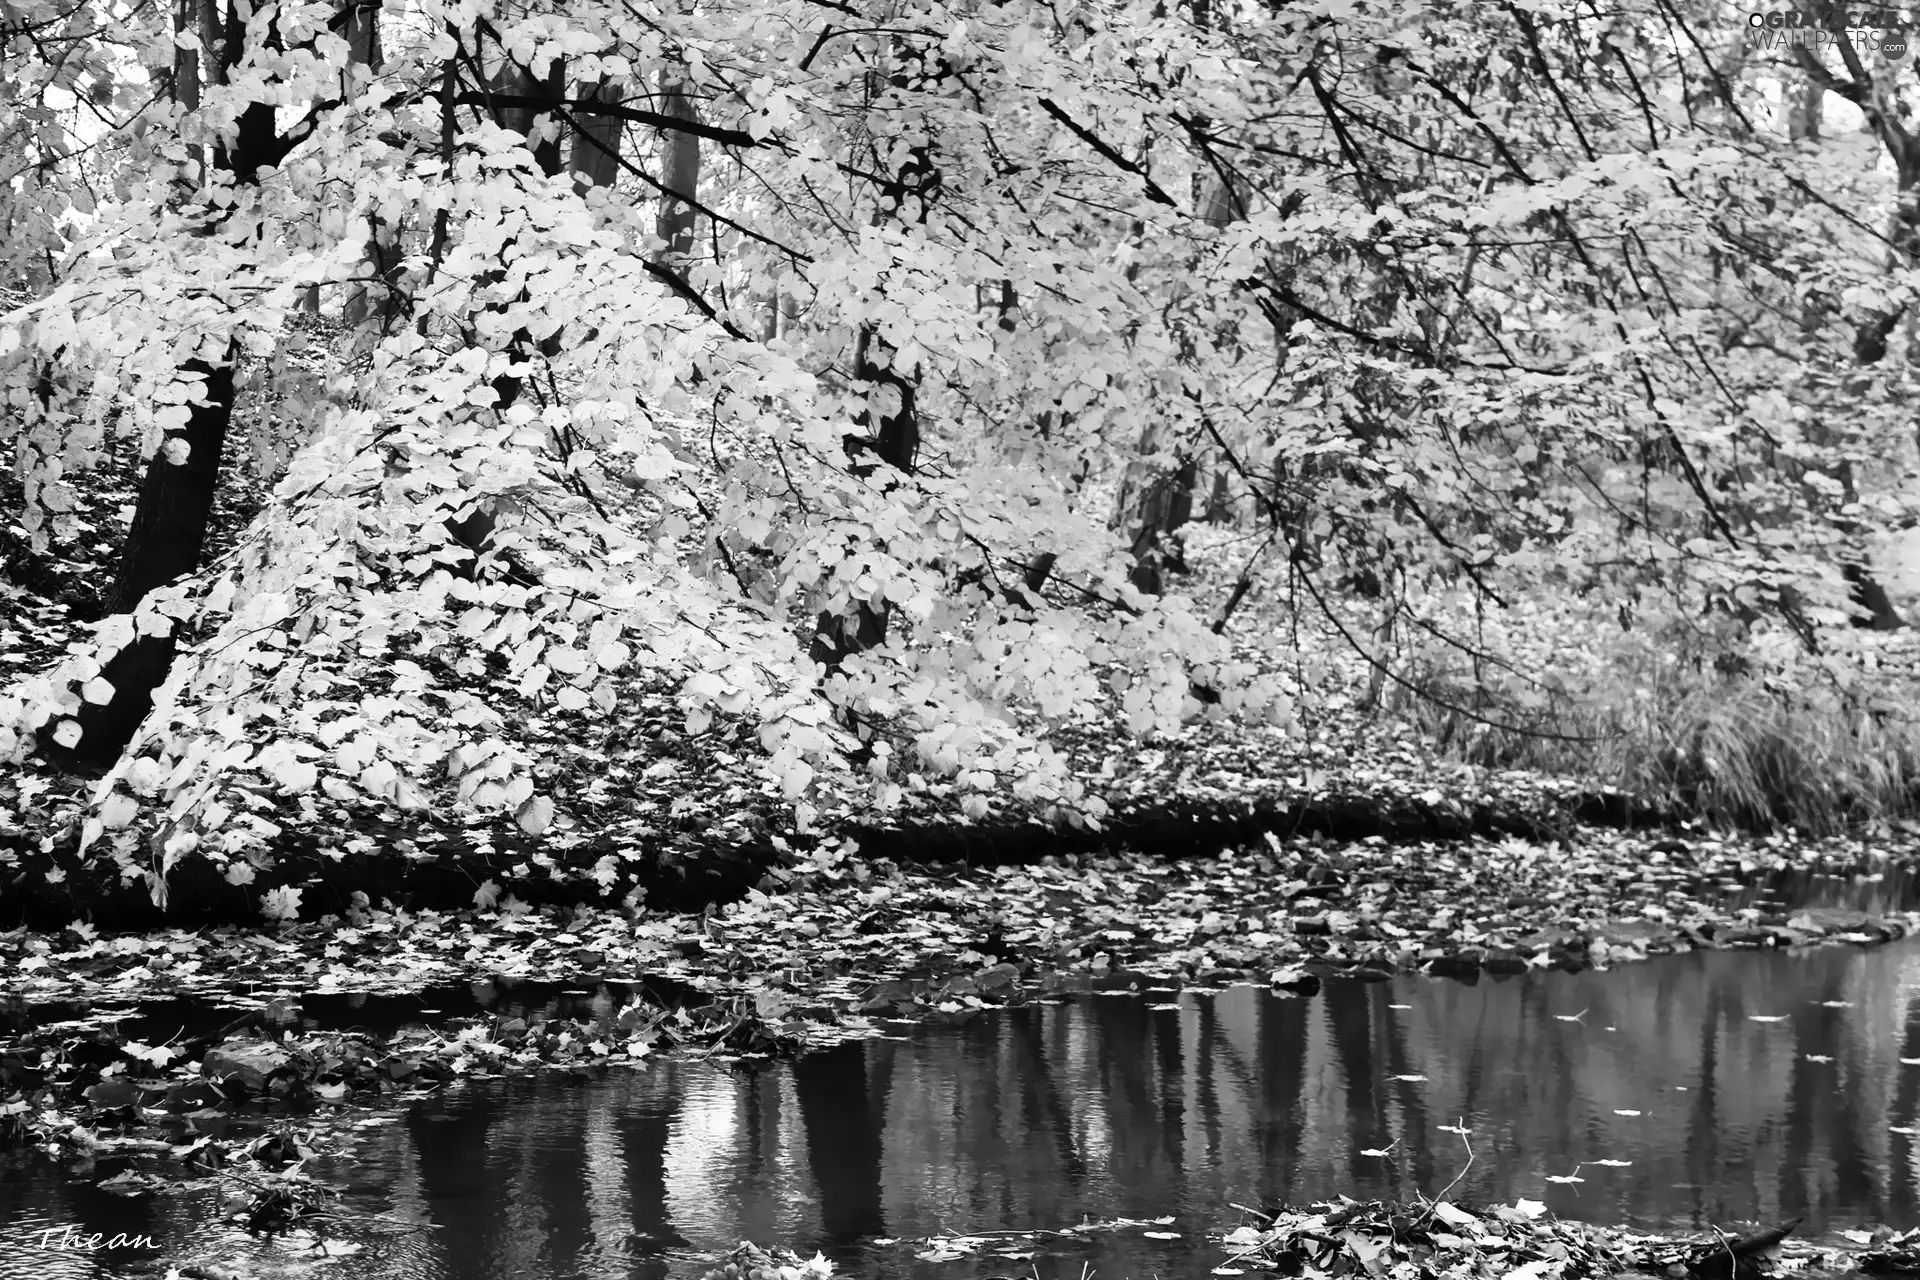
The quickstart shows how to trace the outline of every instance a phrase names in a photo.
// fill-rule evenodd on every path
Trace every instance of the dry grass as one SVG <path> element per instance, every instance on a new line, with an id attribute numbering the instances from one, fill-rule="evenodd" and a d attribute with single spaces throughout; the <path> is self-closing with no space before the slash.
<path id="1" fill-rule="evenodd" d="M 1578 776 L 1695 813 L 1711 822 L 1749 829 L 1790 828 L 1818 836 L 1920 817 L 1920 672 L 1904 664 L 1914 642 L 1845 635 L 1821 658 L 1757 655 L 1749 647 L 1710 649 L 1673 633 L 1612 639 L 1543 685 L 1496 664 L 1443 663 L 1417 652 L 1400 672 L 1408 685 L 1389 691 L 1384 709 L 1411 722 L 1449 756 L 1487 767 L 1536 769 Z M 1535 674 L 1541 665 L 1515 664 Z"/>

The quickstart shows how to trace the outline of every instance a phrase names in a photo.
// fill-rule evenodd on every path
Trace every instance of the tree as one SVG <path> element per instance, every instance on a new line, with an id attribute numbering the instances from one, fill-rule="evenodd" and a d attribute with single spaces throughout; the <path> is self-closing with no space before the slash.
<path id="1" fill-rule="evenodd" d="M 632 11 L 595 1 L 492 12 L 429 3 L 371 54 L 360 10 L 300 9 L 201 30 L 200 97 L 131 102 L 109 122 L 126 147 L 113 198 L 59 231 L 65 274 L 0 320 L 0 380 L 40 532 L 58 523 L 58 475 L 99 463 L 109 401 L 156 461 L 119 592 L 90 649 L 15 686 L 0 704 L 0 742 L 14 756 L 63 740 L 111 765 L 91 800 L 88 842 L 156 885 L 186 855 L 228 864 L 269 837 L 247 798 L 510 813 L 538 833 L 555 813 L 514 719 L 535 705 L 586 718 L 613 713 L 637 683 L 672 682 L 692 733 L 743 734 L 805 820 L 819 770 L 859 766 L 878 810 L 937 783 L 974 815 L 1011 801 L 1050 815 L 1100 813 L 1049 738 L 1053 724 L 1110 696 L 1142 735 L 1203 716 L 1288 714 L 1282 683 L 1232 659 L 1226 626 L 1259 583 L 1291 579 L 1338 617 L 1341 591 L 1458 584 L 1491 603 L 1569 586 L 1782 619 L 1808 637 L 1848 615 L 1847 548 L 1899 516 L 1906 362 L 1879 361 L 1804 430 L 1792 412 L 1905 286 L 1870 221 L 1872 169 L 1754 126 L 1702 28 L 1723 17 L 1666 3 L 1612 16 L 1390 3 L 1328 17 L 1259 6 L 1197 16 L 1123 1 L 1062 14 L 1023 2 L 943 8 L 912 0 Z M 193 535 L 233 413 L 232 372 L 290 380 L 291 314 L 314 285 L 378 292 L 281 433 L 292 444 L 272 499 L 230 559 L 199 567 Z M 1203 465 L 1227 477 L 1218 500 L 1258 533 L 1229 597 L 1195 602 L 1150 574 Z M 1146 440 L 1166 510 L 1116 521 L 1111 495 Z M 96 65 L 123 31 L 176 48 L 132 17 L 70 27 Z M 37 55 L 9 33 L 9 72 Z M 768 298 L 791 314 L 767 334 Z M 1751 58 L 1733 76 L 1779 75 Z"/>

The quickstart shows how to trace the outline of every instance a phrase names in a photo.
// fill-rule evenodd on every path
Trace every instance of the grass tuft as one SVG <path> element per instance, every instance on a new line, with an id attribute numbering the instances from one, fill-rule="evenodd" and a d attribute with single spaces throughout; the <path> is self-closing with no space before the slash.
<path id="1" fill-rule="evenodd" d="M 1406 684 L 1389 690 L 1383 706 L 1431 738 L 1447 755 L 1485 768 L 1550 770 L 1617 787 L 1652 803 L 1674 806 L 1715 823 L 1750 830 L 1794 829 L 1817 837 L 1920 818 L 1920 674 L 1911 637 L 1841 636 L 1817 659 L 1675 627 L 1651 634 L 1623 634 L 1573 651 L 1576 661 L 1488 663 L 1416 651 L 1399 672 Z"/>

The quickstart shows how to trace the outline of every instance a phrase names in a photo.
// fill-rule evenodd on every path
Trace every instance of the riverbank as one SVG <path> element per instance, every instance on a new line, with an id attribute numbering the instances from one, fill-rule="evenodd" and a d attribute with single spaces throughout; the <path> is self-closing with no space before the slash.
<path id="1" fill-rule="evenodd" d="M 1818 844 L 1580 828 L 1559 841 L 1480 837 L 1401 843 L 1265 835 L 1255 844 L 1174 859 L 1143 853 L 1049 856 L 1025 865 L 900 864 L 840 842 L 783 866 L 785 885 L 700 912 L 528 907 L 508 899 L 449 913 L 354 907 L 338 918 L 259 929 L 228 927 L 103 935 L 88 927 L 0 934 L 0 1141 L 72 1153 L 131 1138 L 171 1113 L 263 1100 L 280 1107 L 384 1100 L 423 1081 L 628 1062 L 680 1048 L 725 1056 L 790 1055 L 884 1032 L 885 1020 L 956 1016 L 1078 989 L 1123 991 L 1252 982 L 1308 991 L 1325 977 L 1421 972 L 1474 982 L 1540 969 L 1598 969 L 1692 948 L 1791 948 L 1823 943 L 1871 947 L 1920 928 L 1911 848 L 1880 842 Z M 620 1005 L 530 1026 L 480 1012 L 386 1037 L 350 1032 L 287 1039 L 273 1012 L 307 996 L 443 992 L 500 980 L 576 985 L 623 984 Z M 129 1013 L 184 997 L 229 1011 L 193 1034 L 145 1039 L 124 1030 Z"/>

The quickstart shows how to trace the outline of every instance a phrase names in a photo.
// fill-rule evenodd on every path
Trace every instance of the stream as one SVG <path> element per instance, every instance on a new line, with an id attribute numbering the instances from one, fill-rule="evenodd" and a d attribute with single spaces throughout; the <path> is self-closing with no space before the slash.
<path id="1" fill-rule="evenodd" d="M 1206 1237 L 1280 1202 L 1434 1195 L 1483 1204 L 1533 1198 L 1565 1218 L 1662 1229 L 1806 1217 L 1803 1234 L 1920 1223 L 1920 939 L 1869 949 L 1701 952 L 1590 973 L 1531 972 L 1507 978 L 1330 980 L 1311 998 L 1251 986 L 1132 994 L 1078 993 L 1044 1003 L 887 1027 L 888 1035 L 746 1072 L 681 1057 L 625 1068 L 456 1084 L 397 1109 L 364 1111 L 351 1152 L 309 1170 L 343 1190 L 347 1218 L 324 1233 L 355 1251 L 320 1267 L 327 1277 L 450 1280 L 697 1276 L 739 1240 L 826 1252 L 847 1275 L 941 1278 L 1204 1275 L 1225 1257 Z M 155 1262 L 218 1264 L 245 1275 L 301 1275 L 314 1268 L 295 1242 L 259 1240 L 221 1221 L 212 1192 L 126 1200 L 91 1185 L 126 1163 L 106 1158 L 77 1174 L 43 1161 L 0 1165 L 0 1278 L 151 1274 Z M 334 996 L 302 1002 L 302 1018 L 317 1024 L 390 1024 L 397 1004 Z M 520 988 L 469 994 L 505 1014 L 592 1002 L 594 991 Z M 152 1237 L 155 1246 L 90 1251 L 60 1244 L 66 1230 Z M 915 1258 L 940 1232 L 989 1233 L 948 1261 Z M 1022 1234 L 1118 1220 L 1129 1222 L 1061 1236 Z"/>

